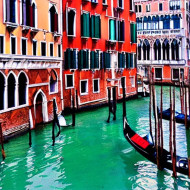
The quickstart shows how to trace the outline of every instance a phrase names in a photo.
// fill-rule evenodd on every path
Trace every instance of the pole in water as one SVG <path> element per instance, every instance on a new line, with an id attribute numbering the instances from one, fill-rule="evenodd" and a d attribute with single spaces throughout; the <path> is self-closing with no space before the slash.
<path id="1" fill-rule="evenodd" d="M 109 111 L 109 115 L 107 121 L 109 124 L 110 120 L 110 115 L 111 109 L 110 111 L 111 107 L 111 94 L 109 86 L 108 89 L 108 103 Z"/>
<path id="2" fill-rule="evenodd" d="M 113 109 L 112 107 L 114 118 L 113 116 L 113 120 L 116 120 L 116 111 L 117 107 L 116 102 L 116 87 L 114 87 L 113 90 Z"/>
<path id="3" fill-rule="evenodd" d="M 32 142 L 31 129 L 30 122 L 30 117 L 29 120 L 29 145 L 31 148 Z"/>
<path id="4" fill-rule="evenodd" d="M 72 125 L 74 128 L 75 124 L 75 102 L 74 97 L 73 95 L 72 102 Z"/>
<path id="5" fill-rule="evenodd" d="M 2 155 L 3 161 L 6 157 L 6 155 L 5 154 L 3 140 L 4 142 L 3 137 L 2 126 L 0 122 L 0 134 L 1 148 Z"/>
<path id="6" fill-rule="evenodd" d="M 124 86 L 125 83 L 124 82 L 125 78 L 121 78 L 121 81 L 123 93 L 123 118 L 127 117 L 126 116 L 126 104 L 125 100 L 126 96 L 125 91 L 125 84 Z"/>

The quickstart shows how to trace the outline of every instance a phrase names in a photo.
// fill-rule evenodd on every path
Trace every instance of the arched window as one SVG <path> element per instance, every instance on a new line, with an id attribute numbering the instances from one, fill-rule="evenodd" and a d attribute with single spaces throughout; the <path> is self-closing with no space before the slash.
<path id="1" fill-rule="evenodd" d="M 154 56 L 155 60 L 161 60 L 161 45 L 160 40 L 156 39 L 155 43 L 154 44 Z"/>
<path id="2" fill-rule="evenodd" d="M 151 28 L 151 26 L 152 20 L 150 16 L 148 16 L 147 29 L 150 30 Z"/>
<path id="3" fill-rule="evenodd" d="M 169 60 L 169 49 L 170 47 L 168 39 L 165 39 L 162 46 L 163 46 L 163 60 Z"/>
<path id="4" fill-rule="evenodd" d="M 50 92 L 53 93 L 51 92 L 56 92 L 57 90 L 58 85 L 57 84 L 58 82 L 56 73 L 53 69 L 51 72 L 50 79 Z"/>
<path id="5" fill-rule="evenodd" d="M 31 27 L 36 27 L 36 15 L 37 17 L 36 13 L 37 9 L 36 10 L 36 6 L 33 2 L 32 7 L 32 14 L 33 12 L 31 23 Z"/>
<path id="6" fill-rule="evenodd" d="M 50 13 L 50 31 L 53 32 L 58 32 L 58 14 L 56 12 L 55 6 L 52 6 L 49 11 Z"/>
<path id="7" fill-rule="evenodd" d="M 143 56 L 144 60 L 150 60 L 150 45 L 148 40 L 146 38 L 143 43 Z"/>
<path id="8" fill-rule="evenodd" d="M 159 17 L 157 16 L 153 16 L 152 21 L 152 29 L 157 30 L 159 25 Z"/>
<path id="9" fill-rule="evenodd" d="M 148 18 L 146 17 L 144 17 L 143 22 L 143 26 L 144 30 L 147 30 L 148 26 Z"/>
<path id="10" fill-rule="evenodd" d="M 0 73 L 0 90 L 1 88 L 0 93 L 0 110 L 3 110 L 4 108 L 4 100 L 5 96 L 4 98 L 5 86 L 5 79 L 2 73 Z"/>
<path id="11" fill-rule="evenodd" d="M 24 73 L 21 73 L 18 80 L 19 87 L 18 91 L 19 89 L 19 105 L 23 105 L 26 104 L 27 100 L 26 102 L 27 94 L 27 79 Z"/>
<path id="12" fill-rule="evenodd" d="M 8 108 L 15 107 L 15 95 L 16 81 L 14 75 L 11 73 L 8 78 Z"/>
<path id="13" fill-rule="evenodd" d="M 175 29 L 179 29 L 180 27 L 180 17 L 177 15 L 172 15 L 173 25 L 174 30 Z"/>
<path id="14" fill-rule="evenodd" d="M 138 60 L 141 60 L 141 49 L 142 47 L 140 42 L 138 45 Z"/>
<path id="15" fill-rule="evenodd" d="M 172 60 L 179 60 L 179 44 L 176 39 L 174 39 L 171 44 L 172 56 Z"/>
<path id="16" fill-rule="evenodd" d="M 163 19 L 163 29 L 170 29 L 170 15 L 166 15 Z"/>

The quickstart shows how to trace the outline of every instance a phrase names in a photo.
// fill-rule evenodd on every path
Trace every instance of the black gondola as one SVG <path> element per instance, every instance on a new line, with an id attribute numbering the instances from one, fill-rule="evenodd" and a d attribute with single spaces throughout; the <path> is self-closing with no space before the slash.
<path id="1" fill-rule="evenodd" d="M 123 128 L 124 135 L 128 142 L 142 155 L 150 161 L 156 164 L 157 164 L 156 157 L 156 149 L 153 142 L 151 135 L 149 134 L 143 138 L 143 137 L 140 136 L 131 129 L 127 121 L 127 119 L 128 118 L 124 117 L 124 121 Z M 178 156 L 176 158 L 176 171 L 182 174 L 188 175 L 188 160 L 189 159 Z M 167 150 L 163 149 L 163 155 L 161 159 L 163 168 L 165 168 L 171 170 L 173 169 L 171 155 Z"/>
<path id="2" fill-rule="evenodd" d="M 175 119 L 177 123 L 181 123 L 184 124 L 185 122 L 185 114 L 180 113 L 176 111 L 175 112 Z M 163 111 L 162 114 L 162 118 L 168 120 L 170 120 L 171 112 L 170 108 L 168 109 Z M 187 117 L 187 123 L 190 124 L 190 117 L 188 114 Z"/>

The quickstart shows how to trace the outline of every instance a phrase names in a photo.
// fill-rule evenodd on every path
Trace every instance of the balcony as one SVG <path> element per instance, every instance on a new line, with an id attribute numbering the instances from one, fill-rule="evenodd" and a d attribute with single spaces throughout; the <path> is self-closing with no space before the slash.
<path id="1" fill-rule="evenodd" d="M 156 30 L 138 30 L 137 33 L 138 36 L 142 35 L 153 36 L 162 35 L 166 35 L 170 36 L 170 35 L 172 36 L 173 35 L 177 36 L 176 35 L 179 37 L 181 37 L 185 36 L 185 29 L 160 29 Z"/>
<path id="2" fill-rule="evenodd" d="M 137 60 L 137 64 L 140 65 L 184 65 L 186 64 L 186 60 L 177 60 L 179 61 L 173 60 Z"/>

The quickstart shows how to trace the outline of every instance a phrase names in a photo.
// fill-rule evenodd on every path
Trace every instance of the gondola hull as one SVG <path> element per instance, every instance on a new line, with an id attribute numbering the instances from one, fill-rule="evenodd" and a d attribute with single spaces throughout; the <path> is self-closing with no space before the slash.
<path id="1" fill-rule="evenodd" d="M 128 142 L 143 156 L 155 164 L 157 164 L 156 157 L 156 150 L 153 144 L 144 138 L 140 136 L 131 129 L 125 117 L 124 119 L 124 124 L 123 129 L 124 135 Z M 177 156 L 176 165 L 176 171 L 182 174 L 187 175 L 188 175 L 188 162 L 187 158 L 183 158 L 179 156 Z M 171 156 L 170 152 L 166 151 L 168 150 L 163 149 L 163 154 L 161 159 L 162 163 L 162 167 L 171 170 L 173 170 L 173 168 Z"/>

